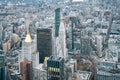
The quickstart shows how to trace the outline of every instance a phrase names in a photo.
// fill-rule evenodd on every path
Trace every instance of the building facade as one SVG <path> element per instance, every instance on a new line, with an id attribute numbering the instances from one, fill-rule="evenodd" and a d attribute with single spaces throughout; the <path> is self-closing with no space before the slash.
<path id="1" fill-rule="evenodd" d="M 5 80 L 5 56 L 1 54 L 0 55 L 0 80 Z"/>
<path id="2" fill-rule="evenodd" d="M 81 54 L 87 56 L 85 55 L 90 55 L 90 43 L 89 38 L 84 37 L 82 38 L 81 39 Z"/>
<path id="3" fill-rule="evenodd" d="M 53 33 L 52 28 L 40 28 L 38 29 L 37 30 L 37 49 L 39 53 L 39 63 L 43 63 L 44 61 L 45 56 L 46 57 L 50 57 L 52 55 L 53 47 L 52 41 Z"/>
<path id="4" fill-rule="evenodd" d="M 20 72 L 22 76 L 22 80 L 33 80 L 32 69 L 32 62 L 27 61 L 29 60 L 24 60 L 24 61 L 20 63 Z"/>
<path id="5" fill-rule="evenodd" d="M 98 71 L 97 74 L 97 80 L 120 80 L 120 74 L 118 73 L 114 73 L 116 74 L 112 73 L 111 73 L 103 71 Z"/>
<path id="6" fill-rule="evenodd" d="M 26 58 L 28 61 L 32 61 L 33 63 L 33 67 L 36 67 L 39 63 L 39 52 L 37 52 L 37 39 L 36 35 L 34 35 L 34 39 L 32 40 L 30 33 L 27 33 L 25 40 L 23 40 L 22 44 L 22 48 L 21 55 L 20 53 L 18 59 L 19 63 L 25 60 Z"/>
<path id="7" fill-rule="evenodd" d="M 55 57 L 50 57 L 48 61 L 47 62 L 47 80 L 64 80 L 64 58 L 59 57 L 58 59 L 54 58 Z"/>

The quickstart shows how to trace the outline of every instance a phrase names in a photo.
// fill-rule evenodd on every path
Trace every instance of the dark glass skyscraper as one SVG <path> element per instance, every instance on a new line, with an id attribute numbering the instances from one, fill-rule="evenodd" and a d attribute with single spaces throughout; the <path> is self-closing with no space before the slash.
<path id="1" fill-rule="evenodd" d="M 39 62 L 42 63 L 44 62 L 44 58 L 46 57 L 50 57 L 52 54 L 52 29 L 50 28 L 40 28 L 38 29 L 37 30 L 37 49 L 39 52 Z"/>
<path id="2" fill-rule="evenodd" d="M 6 79 L 5 72 L 5 56 L 2 54 L 0 54 L 0 80 L 6 80 L 5 77 Z"/>
<path id="3" fill-rule="evenodd" d="M 57 8 L 55 11 L 55 36 L 57 37 L 59 35 L 59 31 L 60 21 L 60 8 Z"/>
<path id="4" fill-rule="evenodd" d="M 64 80 L 64 59 L 60 57 L 61 58 L 57 58 L 51 57 L 50 58 L 47 62 L 47 80 Z"/>

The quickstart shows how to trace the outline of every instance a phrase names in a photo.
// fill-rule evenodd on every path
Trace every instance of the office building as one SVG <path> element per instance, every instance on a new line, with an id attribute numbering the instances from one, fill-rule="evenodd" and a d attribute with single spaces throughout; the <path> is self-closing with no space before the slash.
<path id="1" fill-rule="evenodd" d="M 2 41 L 3 37 L 3 28 L 1 24 L 0 26 L 0 43 Z"/>
<path id="2" fill-rule="evenodd" d="M 6 80 L 5 77 L 6 79 L 5 72 L 5 56 L 2 54 L 0 54 L 0 80 Z"/>
<path id="3" fill-rule="evenodd" d="M 77 70 L 77 60 L 75 59 L 72 59 L 68 60 L 65 64 L 65 72 L 64 76 L 65 74 L 65 79 L 69 80 L 68 79 L 68 78 L 72 78 L 72 76 Z"/>
<path id="4" fill-rule="evenodd" d="M 97 80 L 119 80 L 120 78 L 120 69 L 118 64 L 116 64 L 116 62 L 109 61 L 105 60 L 107 61 L 102 61 L 96 66 L 98 66 L 97 69 L 98 67 L 97 76 Z"/>
<path id="5" fill-rule="evenodd" d="M 33 80 L 33 76 L 32 73 L 33 75 L 32 70 L 32 62 L 27 61 L 29 60 L 24 60 L 24 61 L 20 63 L 20 72 L 22 76 L 22 80 Z"/>
<path id="6" fill-rule="evenodd" d="M 66 43 L 66 33 L 65 26 L 64 22 L 62 18 L 60 20 L 60 8 L 57 8 L 55 11 L 55 51 L 56 49 L 55 54 L 52 55 L 58 57 L 63 57 L 64 59 L 65 60 L 66 60 L 68 56 L 67 54 L 67 50 L 66 46 L 67 48 Z"/>
<path id="7" fill-rule="evenodd" d="M 35 34 L 34 37 L 33 41 L 30 35 L 30 33 L 27 33 L 25 40 L 23 40 L 22 45 L 22 52 L 23 53 L 19 54 L 19 59 L 18 57 L 19 63 L 25 60 L 26 58 L 28 61 L 32 61 L 33 63 L 33 67 L 36 67 L 39 63 L 39 52 L 37 52 L 37 46 L 36 46 L 37 44 L 36 41 L 37 43 L 36 36 Z"/>
<path id="8" fill-rule="evenodd" d="M 20 71 L 21 67 L 21 64 L 19 63 L 26 61 L 24 60 L 29 60 L 27 61 L 32 62 L 32 65 L 31 63 L 32 67 L 37 67 L 35 66 L 39 65 L 39 52 L 37 52 L 37 36 L 36 35 L 32 36 L 35 38 L 33 39 L 32 40 L 29 30 L 27 30 L 27 34 L 25 40 L 22 41 L 22 50 L 20 54 L 18 54 L 19 70 L 20 73 L 21 69 Z M 30 25 L 26 24 L 28 28 L 30 27 L 28 26 Z"/>
<path id="9" fill-rule="evenodd" d="M 8 47 L 7 43 L 3 43 L 2 45 L 4 53 L 6 53 L 8 51 Z"/>
<path id="10" fill-rule="evenodd" d="M 37 35 L 35 33 L 33 41 L 34 42 L 33 46 L 34 44 L 34 52 L 32 54 L 32 61 L 33 67 L 35 67 L 39 65 L 39 52 L 37 50 Z"/>
<path id="11" fill-rule="evenodd" d="M 69 23 L 69 26 L 66 31 L 67 35 L 66 34 L 67 38 L 67 45 L 68 51 L 72 51 L 74 49 L 74 45 L 73 42 L 74 44 L 73 39 L 73 22 L 71 21 L 69 21 L 68 25 Z"/>
<path id="12" fill-rule="evenodd" d="M 57 57 L 57 59 L 51 56 L 47 62 L 47 80 L 64 80 L 64 58 L 59 57 L 58 59 Z"/>
<path id="13" fill-rule="evenodd" d="M 39 63 L 43 63 L 44 61 L 45 56 L 46 57 L 50 57 L 52 55 L 53 49 L 53 44 L 52 40 L 53 36 L 53 29 L 50 27 L 46 27 L 48 28 L 38 28 L 37 31 L 37 49 L 39 52 Z"/>
<path id="14" fill-rule="evenodd" d="M 89 38 L 85 37 L 82 37 L 81 40 L 81 53 L 83 56 L 90 55 L 90 43 Z"/>
<path id="15" fill-rule="evenodd" d="M 58 37 L 59 36 L 59 32 L 60 22 L 60 8 L 57 8 L 55 11 L 55 36 Z"/>
<path id="16" fill-rule="evenodd" d="M 56 49 L 57 51 L 55 55 L 54 56 L 58 57 L 62 57 L 66 60 L 68 56 L 67 52 L 66 43 L 66 33 L 64 24 L 62 20 L 61 19 L 59 30 L 59 35 L 60 36 L 56 37 Z"/>
<path id="17" fill-rule="evenodd" d="M 112 73 L 104 71 L 98 71 L 97 74 L 97 80 L 120 80 L 120 73 Z"/>
<path id="18" fill-rule="evenodd" d="M 37 42 L 36 37 L 36 35 L 34 35 L 34 37 L 33 41 L 30 35 L 30 33 L 27 33 L 26 37 L 22 44 L 22 52 L 23 53 L 19 54 L 18 61 L 19 59 L 19 63 L 25 60 L 26 58 L 28 61 L 32 61 L 33 65 L 33 67 L 37 67 L 35 66 L 39 65 L 39 52 L 37 52 L 37 48 L 35 47 L 37 47 L 36 44 L 37 46 L 36 40 Z"/>
<path id="19" fill-rule="evenodd" d="M 34 75 L 33 80 L 47 80 L 47 76 L 46 78 L 47 74 L 47 72 L 43 66 L 44 66 L 44 64 L 40 64 L 36 67 L 35 67 L 33 71 L 34 71 Z"/>
<path id="20" fill-rule="evenodd" d="M 22 57 L 23 55 L 22 60 L 26 59 L 30 61 L 33 59 L 31 59 L 32 57 L 31 56 L 34 51 L 33 52 L 34 47 L 34 43 L 32 41 L 32 37 L 31 39 L 30 33 L 27 33 L 25 40 L 22 42 Z"/>
<path id="21" fill-rule="evenodd" d="M 21 61 L 25 61 L 23 60 L 26 59 L 29 61 L 32 61 L 32 55 L 34 52 L 35 54 L 37 50 L 36 46 L 37 44 L 36 39 L 36 35 L 34 35 L 34 39 L 31 38 L 31 35 L 29 31 L 29 20 L 26 20 L 26 24 L 27 32 L 25 40 L 22 41 L 22 48 Z"/>
<path id="22" fill-rule="evenodd" d="M 32 54 L 32 59 L 33 67 L 35 67 L 39 65 L 39 52 L 36 52 Z"/>

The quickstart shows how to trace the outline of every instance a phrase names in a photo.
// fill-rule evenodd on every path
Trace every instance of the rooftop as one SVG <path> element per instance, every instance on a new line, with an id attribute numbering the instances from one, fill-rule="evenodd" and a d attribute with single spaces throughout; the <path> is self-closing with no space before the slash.
<path id="1" fill-rule="evenodd" d="M 25 42 L 29 42 L 28 43 L 32 42 L 32 37 L 31 39 L 30 33 L 27 33 L 25 40 Z"/>
<path id="2" fill-rule="evenodd" d="M 45 70 L 43 68 L 43 64 L 39 64 L 35 69 L 41 70 Z"/>
<path id="3" fill-rule="evenodd" d="M 120 73 L 113 73 L 105 71 L 99 70 L 101 71 L 97 71 L 97 74 L 100 75 L 113 76 L 120 76 Z"/>
<path id="4" fill-rule="evenodd" d="M 92 72 L 84 71 L 77 71 L 76 73 L 78 76 L 79 74 L 82 79 L 83 80 L 89 80 L 91 78 L 92 74 Z"/>

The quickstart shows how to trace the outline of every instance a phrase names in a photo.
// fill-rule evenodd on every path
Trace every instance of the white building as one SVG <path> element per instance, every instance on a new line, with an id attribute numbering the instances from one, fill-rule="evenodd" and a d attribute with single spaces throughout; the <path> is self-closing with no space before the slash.
<path id="1" fill-rule="evenodd" d="M 33 67 L 35 67 L 39 65 L 39 52 L 37 52 L 37 36 L 35 34 L 33 42 L 34 42 L 33 46 L 34 45 L 33 49 L 34 53 L 33 51 L 32 56 Z"/>
<path id="2" fill-rule="evenodd" d="M 39 63 L 39 53 L 37 52 L 36 45 L 36 36 L 35 36 L 33 41 L 30 35 L 30 33 L 27 33 L 25 40 L 22 42 L 22 50 L 21 57 L 21 61 L 24 61 L 24 59 L 28 59 L 26 60 L 34 62 L 33 63 L 33 67 L 37 66 Z"/>
<path id="3" fill-rule="evenodd" d="M 64 23 L 65 22 L 61 21 L 59 31 L 59 35 L 60 36 L 56 37 L 56 47 L 57 53 L 57 57 L 64 57 L 65 61 L 66 60 L 68 56 L 67 52 L 66 43 L 66 35 Z"/>
<path id="4" fill-rule="evenodd" d="M 47 73 L 45 69 L 44 71 L 43 64 L 39 64 L 38 66 L 34 68 L 34 73 L 33 80 L 47 80 L 46 77 L 47 79 L 46 75 L 47 77 Z"/>
<path id="5" fill-rule="evenodd" d="M 27 33 L 25 40 L 22 42 L 22 61 L 25 59 L 29 60 L 27 61 L 32 61 L 32 53 L 34 53 L 35 52 L 34 47 L 34 42 L 33 42 L 31 37 L 30 34 L 31 33 Z"/>
<path id="6" fill-rule="evenodd" d="M 32 61 L 33 65 L 33 67 L 37 67 L 35 66 L 39 65 L 39 53 L 37 51 L 37 38 L 35 34 L 33 41 L 30 34 L 28 30 L 27 33 L 25 40 L 23 40 L 22 45 L 22 50 L 20 55 L 19 53 L 19 63 L 25 60 L 26 58 L 28 61 Z M 29 27 L 28 23 L 26 27 L 28 27 L 29 29 Z"/>

